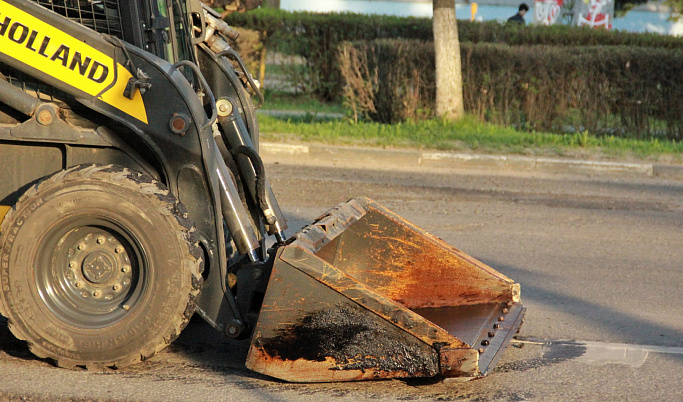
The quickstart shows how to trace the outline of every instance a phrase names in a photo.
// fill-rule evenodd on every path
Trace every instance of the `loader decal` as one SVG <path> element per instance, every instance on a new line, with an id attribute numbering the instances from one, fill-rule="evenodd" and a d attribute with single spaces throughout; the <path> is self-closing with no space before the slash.
<path id="1" fill-rule="evenodd" d="M 128 70 L 112 58 L 82 41 L 23 11 L 5 2 L 0 0 L 0 54 L 14 59 L 78 89 L 102 101 L 147 124 L 148 120 L 142 96 L 137 90 L 132 100 L 122 96 L 128 80 L 133 77 Z"/>

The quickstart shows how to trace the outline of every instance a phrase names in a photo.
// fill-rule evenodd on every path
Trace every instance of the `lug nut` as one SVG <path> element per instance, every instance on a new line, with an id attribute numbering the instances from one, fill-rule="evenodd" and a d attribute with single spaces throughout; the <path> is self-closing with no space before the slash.
<path id="1" fill-rule="evenodd" d="M 122 253 L 124 250 L 123 246 L 120 246 L 120 245 L 115 248 L 115 253 Z"/>
<path id="2" fill-rule="evenodd" d="M 130 271 L 130 267 L 128 266 L 123 266 L 121 269 L 122 272 L 124 273 L 128 273 Z"/>
<path id="3" fill-rule="evenodd" d="M 98 290 L 97 290 L 93 292 L 93 296 L 95 297 L 99 297 L 101 296 L 101 292 Z"/>
<path id="4" fill-rule="evenodd" d="M 81 282 L 76 282 L 75 285 L 76 288 L 80 288 L 83 287 L 83 283 Z"/>
<path id="5" fill-rule="evenodd" d="M 113 296 L 112 295 L 108 295 L 104 297 L 106 298 L 105 299 L 109 301 L 113 299 Z"/>
<path id="6" fill-rule="evenodd" d="M 102 236 L 101 236 L 97 238 L 97 243 L 99 244 L 103 244 L 105 242 L 105 238 Z"/>
<path id="7" fill-rule="evenodd" d="M 86 249 L 84 248 L 86 247 L 85 243 L 81 243 L 76 247 L 80 250 Z"/>
<path id="8" fill-rule="evenodd" d="M 115 284 L 113 287 L 113 290 L 117 292 L 121 290 L 121 286 L 119 284 Z"/>
<path id="9" fill-rule="evenodd" d="M 69 263 L 69 267 L 71 268 L 75 268 L 77 265 L 76 261 L 70 261 Z"/>
<path id="10" fill-rule="evenodd" d="M 131 308 L 130 307 L 129 305 L 123 305 L 122 308 L 127 311 Z"/>

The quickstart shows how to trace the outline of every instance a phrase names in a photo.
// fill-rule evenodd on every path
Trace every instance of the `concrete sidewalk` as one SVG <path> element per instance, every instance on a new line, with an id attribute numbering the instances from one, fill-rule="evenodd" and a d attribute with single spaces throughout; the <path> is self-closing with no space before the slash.
<path id="1" fill-rule="evenodd" d="M 494 155 L 448 152 L 393 149 L 311 144 L 290 144 L 264 142 L 260 143 L 260 152 L 265 161 L 273 161 L 280 157 L 294 158 L 311 162 L 319 161 L 341 163 L 347 166 L 377 164 L 390 168 L 421 166 L 437 168 L 483 168 L 505 170 L 540 171 L 560 173 L 623 174 L 646 177 L 653 176 L 676 180 L 683 180 L 683 165 L 671 165 L 663 164 L 580 160 L 572 159 L 507 155 Z"/>

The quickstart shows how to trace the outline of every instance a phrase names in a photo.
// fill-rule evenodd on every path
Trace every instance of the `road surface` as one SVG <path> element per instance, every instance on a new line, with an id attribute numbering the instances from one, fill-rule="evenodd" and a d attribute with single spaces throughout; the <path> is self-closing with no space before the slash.
<path id="1" fill-rule="evenodd" d="M 248 344 L 226 339 L 196 318 L 175 343 L 153 359 L 127 369 L 92 372 L 54 368 L 50 363 L 31 357 L 24 344 L 11 337 L 5 320 L 0 318 L 0 400 L 322 400 L 415 400 L 424 399 L 489 401 L 554 400 L 605 400 L 664 401 L 683 400 L 683 182 L 623 176 L 584 176 L 520 172 L 401 169 L 353 169 L 331 166 L 293 164 L 286 158 L 267 165 L 273 187 L 294 231 L 334 205 L 359 194 L 370 197 L 522 284 L 522 300 L 528 311 L 519 338 L 506 352 L 495 371 L 485 378 L 470 382 L 390 381 L 337 384 L 286 384 L 250 372 L 243 367 Z"/>

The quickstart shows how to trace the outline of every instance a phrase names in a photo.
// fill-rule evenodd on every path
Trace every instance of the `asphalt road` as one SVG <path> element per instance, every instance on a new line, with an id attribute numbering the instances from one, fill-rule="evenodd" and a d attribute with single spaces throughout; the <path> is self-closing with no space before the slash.
<path id="1" fill-rule="evenodd" d="M 471 382 L 390 381 L 337 384 L 286 384 L 249 372 L 243 366 L 247 343 L 227 340 L 196 318 L 173 345 L 151 360 L 126 369 L 97 372 L 59 369 L 30 355 L 25 346 L 10 336 L 6 321 L 0 321 L 0 400 L 220 400 L 403 400 L 424 399 L 490 401 L 505 400 L 604 400 L 665 401 L 683 400 L 683 220 L 683 182 L 623 176 L 585 176 L 520 172 L 427 170 L 379 167 L 359 170 L 332 166 L 291 164 L 291 159 L 271 160 L 268 168 L 272 184 L 294 230 L 334 205 L 360 194 L 371 198 L 521 283 L 523 304 L 529 309 L 518 340 L 507 350 L 495 371 L 485 378 Z"/>

